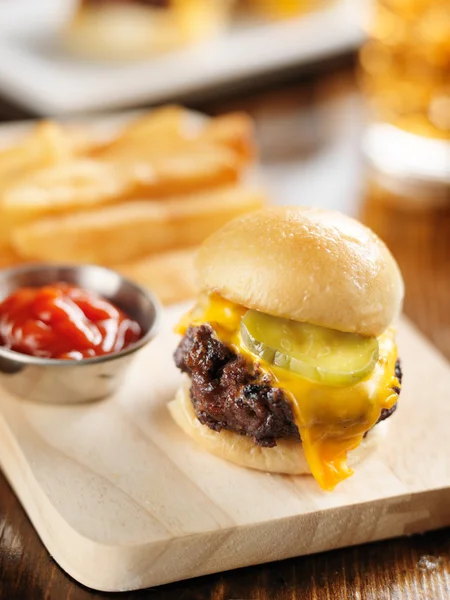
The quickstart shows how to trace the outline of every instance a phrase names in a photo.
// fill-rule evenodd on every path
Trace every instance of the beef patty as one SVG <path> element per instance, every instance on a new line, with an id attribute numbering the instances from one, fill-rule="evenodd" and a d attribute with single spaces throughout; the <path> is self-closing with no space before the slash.
<path id="1" fill-rule="evenodd" d="M 259 367 L 257 363 L 248 365 L 242 356 L 238 355 L 215 337 L 213 330 L 209 325 L 205 324 L 197 327 L 190 327 L 181 341 L 174 355 L 176 366 L 191 377 L 192 383 L 190 391 L 192 403 L 197 417 L 201 423 L 216 431 L 224 429 L 249 436 L 257 445 L 268 447 L 275 447 L 277 439 L 288 438 L 300 440 L 291 405 L 282 389 L 272 387 L 270 379 Z M 378 422 L 387 419 L 396 409 L 395 405 L 389 410 L 383 409 Z M 399 361 L 396 363 L 396 375 L 401 383 L 402 374 Z M 399 393 L 399 389 L 395 387 L 394 392 Z"/>

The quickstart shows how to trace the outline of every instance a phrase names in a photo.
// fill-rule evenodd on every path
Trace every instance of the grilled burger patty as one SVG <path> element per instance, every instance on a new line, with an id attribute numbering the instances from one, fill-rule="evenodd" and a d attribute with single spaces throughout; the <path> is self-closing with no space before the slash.
<path id="1" fill-rule="evenodd" d="M 188 374 L 192 381 L 190 393 L 195 412 L 200 422 L 216 431 L 224 429 L 249 436 L 257 445 L 268 447 L 276 446 L 276 439 L 289 438 L 300 440 L 291 405 L 283 390 L 272 386 L 269 377 L 261 371 L 257 363 L 251 365 L 247 364 L 243 357 L 235 353 L 215 337 L 213 329 L 207 324 L 196 327 L 190 327 L 182 339 L 174 355 L 176 365 L 183 372 Z M 387 419 L 396 409 L 395 405 L 389 410 L 383 409 L 378 422 Z M 399 361 L 396 363 L 396 375 L 400 382 L 402 375 Z M 396 393 L 401 391 L 396 387 Z"/>

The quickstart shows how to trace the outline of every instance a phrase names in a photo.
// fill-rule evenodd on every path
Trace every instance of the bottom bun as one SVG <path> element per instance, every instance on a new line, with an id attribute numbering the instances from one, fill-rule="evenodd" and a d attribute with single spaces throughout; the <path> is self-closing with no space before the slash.
<path id="1" fill-rule="evenodd" d="M 179 389 L 175 398 L 168 406 L 172 417 L 180 428 L 207 451 L 219 457 L 241 466 L 272 473 L 295 475 L 311 474 L 300 442 L 284 440 L 277 441 L 277 445 L 272 448 L 260 447 L 253 443 L 249 437 L 225 430 L 217 432 L 204 425 L 202 425 L 196 416 L 190 397 L 189 386 L 187 385 Z M 380 439 L 386 435 L 387 429 L 387 421 L 383 421 L 367 434 L 360 447 L 349 454 L 349 465 L 353 466 L 368 455 L 377 446 Z"/>

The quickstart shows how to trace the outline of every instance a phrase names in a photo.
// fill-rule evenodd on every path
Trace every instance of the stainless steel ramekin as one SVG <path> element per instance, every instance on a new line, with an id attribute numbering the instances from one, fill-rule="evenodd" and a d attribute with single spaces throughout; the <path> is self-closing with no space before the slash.
<path id="1" fill-rule="evenodd" d="M 143 335 L 137 342 L 119 352 L 97 357 L 78 360 L 49 359 L 30 356 L 9 350 L 0 346 L 0 385 L 11 393 L 29 400 L 48 403 L 73 404 L 101 399 L 115 392 L 122 382 L 127 368 L 136 351 L 148 343 L 157 333 L 161 311 L 160 303 L 155 296 L 109 269 L 93 265 L 63 266 L 32 264 L 0 271 L 0 302 L 20 287 L 39 287 L 60 281 L 75 285 L 97 293 L 114 304 L 139 323 Z"/>

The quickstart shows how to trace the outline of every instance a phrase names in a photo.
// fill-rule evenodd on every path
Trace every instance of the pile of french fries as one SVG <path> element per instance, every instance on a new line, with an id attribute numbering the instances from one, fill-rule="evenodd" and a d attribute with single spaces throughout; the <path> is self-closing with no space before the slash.
<path id="1" fill-rule="evenodd" d="M 210 119 L 202 119 L 177 106 L 169 106 L 138 116 L 109 135 L 99 135 L 91 125 L 64 125 L 51 121 L 40 122 L 13 145 L 0 151 L 0 268 L 26 262 L 95 263 L 112 267 L 156 292 L 164 303 L 173 303 L 194 295 L 196 291 L 193 264 L 196 247 L 210 234 L 232 218 L 260 207 L 266 202 L 265 193 L 245 182 L 245 175 L 255 155 L 252 120 L 244 113 L 232 113 Z"/>

